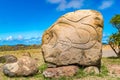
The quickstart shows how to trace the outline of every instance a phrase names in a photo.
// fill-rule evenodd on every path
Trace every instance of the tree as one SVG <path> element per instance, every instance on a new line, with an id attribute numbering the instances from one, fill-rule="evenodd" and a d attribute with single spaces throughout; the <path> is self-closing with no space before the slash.
<path id="1" fill-rule="evenodd" d="M 116 53 L 119 58 L 120 56 L 120 15 L 116 15 L 113 17 L 112 18 L 110 21 L 110 22 L 113 26 L 114 27 L 119 31 L 113 34 L 109 37 L 109 41 L 108 42 L 111 47 L 115 53 Z"/>
<path id="2" fill-rule="evenodd" d="M 109 38 L 109 44 L 118 57 L 120 57 L 120 32 L 119 32 L 112 34 Z"/>
<path id="3" fill-rule="evenodd" d="M 113 17 L 112 18 L 110 21 L 110 22 L 113 26 L 113 27 L 117 28 L 117 29 L 120 33 L 120 14 L 118 15 L 116 15 Z"/>

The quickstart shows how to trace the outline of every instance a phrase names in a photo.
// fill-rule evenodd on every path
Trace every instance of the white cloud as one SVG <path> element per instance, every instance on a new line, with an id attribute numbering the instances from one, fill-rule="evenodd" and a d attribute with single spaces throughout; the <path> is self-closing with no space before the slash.
<path id="1" fill-rule="evenodd" d="M 22 34 L 21 36 L 20 34 L 18 37 L 18 40 L 22 40 L 23 38 Z"/>
<path id="2" fill-rule="evenodd" d="M 111 35 L 108 33 L 103 33 L 103 37 L 107 37 Z"/>
<path id="3" fill-rule="evenodd" d="M 72 1 L 68 3 L 67 8 L 80 8 L 83 4 L 82 5 L 83 1 L 84 0 L 72 0 Z"/>
<path id="4" fill-rule="evenodd" d="M 13 40 L 13 37 L 11 36 L 9 36 L 5 39 L 8 40 Z"/>
<path id="5" fill-rule="evenodd" d="M 66 9 L 67 8 L 67 4 L 66 6 L 67 2 L 64 0 L 62 0 L 59 4 L 57 8 L 55 9 L 62 11 Z"/>
<path id="6" fill-rule="evenodd" d="M 114 2 L 111 0 L 107 0 L 103 1 L 101 5 L 100 4 L 99 9 L 102 9 L 100 10 L 108 8 L 112 6 Z"/>
<path id="7" fill-rule="evenodd" d="M 65 0 L 48 0 L 49 3 L 54 4 L 58 4 L 57 8 L 56 9 L 61 11 L 72 8 L 74 9 L 78 9 L 82 7 L 83 5 L 83 1 L 85 0 L 73 0 L 69 1 Z"/>
<path id="8" fill-rule="evenodd" d="M 63 0 L 47 0 L 48 2 L 56 4 L 54 3 L 58 3 L 62 1 Z"/>
<path id="9" fill-rule="evenodd" d="M 0 38 L 0 42 L 2 39 L 3 38 Z"/>

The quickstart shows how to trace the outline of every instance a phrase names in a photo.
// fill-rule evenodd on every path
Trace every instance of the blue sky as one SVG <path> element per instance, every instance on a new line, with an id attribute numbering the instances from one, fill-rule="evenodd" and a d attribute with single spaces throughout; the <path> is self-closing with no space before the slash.
<path id="1" fill-rule="evenodd" d="M 52 25 L 59 17 L 68 12 L 75 11 L 75 10 L 90 9 L 97 10 L 102 13 L 102 14 L 104 18 L 104 23 L 103 38 L 103 42 L 107 42 L 106 41 L 109 35 L 117 31 L 116 30 L 116 29 L 112 27 L 112 26 L 109 22 L 110 19 L 116 14 L 120 14 L 120 1 L 118 0 L 0 0 L 0 45 L 5 45 L 24 44 L 40 44 L 41 42 L 41 37 L 44 31 Z"/>

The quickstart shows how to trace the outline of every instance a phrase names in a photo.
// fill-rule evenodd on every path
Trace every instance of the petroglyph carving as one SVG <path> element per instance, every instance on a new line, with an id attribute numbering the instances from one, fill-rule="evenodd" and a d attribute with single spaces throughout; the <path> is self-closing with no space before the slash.
<path id="1" fill-rule="evenodd" d="M 64 15 L 55 22 L 43 35 L 42 42 L 42 50 L 46 63 L 50 63 L 58 66 L 65 65 L 73 64 L 86 65 L 84 66 L 91 65 L 96 65 L 100 64 L 101 54 L 102 56 L 101 49 L 101 40 L 102 36 L 103 20 L 101 14 L 95 11 L 91 10 L 77 10 L 79 11 L 69 13 Z"/>

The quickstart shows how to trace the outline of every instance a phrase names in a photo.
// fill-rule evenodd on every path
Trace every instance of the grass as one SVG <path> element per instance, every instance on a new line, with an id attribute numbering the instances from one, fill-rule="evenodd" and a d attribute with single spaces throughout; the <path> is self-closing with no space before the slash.
<path id="1" fill-rule="evenodd" d="M 28 77 L 12 77 L 14 78 L 6 77 L 1 71 L 0 74 L 0 80 L 120 80 L 120 77 L 113 77 L 108 75 L 108 72 L 107 65 L 112 64 L 110 65 L 115 64 L 116 64 L 120 65 L 120 58 L 113 57 L 107 58 L 102 58 L 101 72 L 100 74 L 96 74 L 92 73 L 87 74 L 84 72 L 83 71 L 82 67 L 81 70 L 80 68 L 77 74 L 73 77 L 64 77 L 64 76 L 57 79 L 55 78 L 45 78 L 42 74 L 42 73 L 47 67 L 45 63 L 44 62 L 41 51 L 40 49 L 28 49 L 30 50 L 26 50 L 10 51 L 6 51 L 0 52 L 0 56 L 10 54 L 18 57 L 18 58 L 25 54 L 26 53 L 28 53 L 29 52 L 33 58 L 37 58 L 38 60 L 39 71 L 36 75 Z M 0 63 L 0 65 L 4 65 L 2 64 Z"/>
<path id="2" fill-rule="evenodd" d="M 118 57 L 107 57 L 109 58 L 104 58 L 102 59 L 103 63 L 107 65 L 112 64 L 110 65 L 115 64 L 116 64 L 120 65 L 120 58 Z"/>

